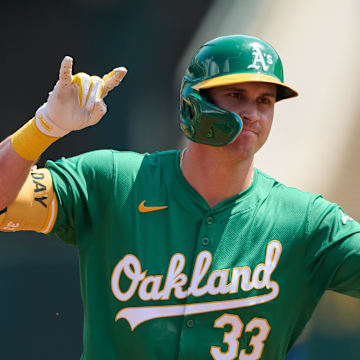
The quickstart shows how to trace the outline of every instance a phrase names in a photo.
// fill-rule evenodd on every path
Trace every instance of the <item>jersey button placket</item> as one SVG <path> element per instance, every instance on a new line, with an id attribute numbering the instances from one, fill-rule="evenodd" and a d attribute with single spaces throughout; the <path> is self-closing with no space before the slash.
<path id="1" fill-rule="evenodd" d="M 203 237 L 201 240 L 202 245 L 204 246 L 208 246 L 210 242 L 210 239 L 207 237 Z"/>
<path id="2" fill-rule="evenodd" d="M 207 247 L 208 251 L 212 242 L 216 240 L 216 237 L 213 233 L 215 229 L 213 224 L 215 224 L 215 217 L 209 214 L 204 214 L 202 219 L 201 226 L 197 235 L 195 252 L 194 253 L 194 262 L 191 267 L 190 271 L 192 272 L 199 254 L 205 250 L 204 247 Z M 184 317 L 182 330 L 180 339 L 179 350 L 179 354 L 177 360 L 187 360 L 189 352 L 194 350 L 189 348 L 192 347 L 194 342 L 194 332 L 195 328 L 198 332 L 198 326 L 203 327 L 203 324 L 196 322 L 196 314 L 191 317 Z M 185 303 L 190 304 L 194 302 L 193 297 L 191 296 L 186 298 Z"/>
<path id="3" fill-rule="evenodd" d="M 206 219 L 207 226 L 208 225 L 212 225 L 215 221 L 215 220 L 213 216 L 208 216 Z"/>

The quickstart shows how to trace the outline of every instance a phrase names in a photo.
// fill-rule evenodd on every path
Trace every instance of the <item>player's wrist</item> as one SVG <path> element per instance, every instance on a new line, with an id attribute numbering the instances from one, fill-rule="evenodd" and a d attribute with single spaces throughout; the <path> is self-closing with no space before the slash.
<path id="1" fill-rule="evenodd" d="M 54 121 L 52 121 L 52 120 L 48 114 L 50 109 L 49 108 L 50 105 L 48 103 L 44 103 L 36 112 L 35 117 L 35 121 L 37 129 L 43 134 L 48 136 L 51 137 L 59 138 L 64 136 L 70 132 L 72 130 L 67 130 L 63 129 L 56 125 Z"/>
<path id="2" fill-rule="evenodd" d="M 44 134 L 37 126 L 36 118 L 34 117 L 24 125 L 11 136 L 11 143 L 13 148 L 18 155 L 27 160 L 34 161 L 39 158 L 42 153 L 54 142 L 60 138 Z"/>

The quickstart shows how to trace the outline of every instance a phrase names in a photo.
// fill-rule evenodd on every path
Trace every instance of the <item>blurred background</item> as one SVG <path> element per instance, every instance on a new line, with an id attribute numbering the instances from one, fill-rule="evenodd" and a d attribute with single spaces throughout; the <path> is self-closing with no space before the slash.
<path id="1" fill-rule="evenodd" d="M 258 36 L 270 42 L 279 53 L 285 65 L 285 81 L 299 91 L 300 97 L 277 104 L 273 130 L 268 142 L 258 155 L 256 166 L 288 185 L 320 194 L 344 207 L 349 215 L 360 221 L 360 168 L 358 164 L 360 125 L 360 86 L 358 81 L 360 73 L 360 2 L 356 0 L 331 1 L 241 0 L 124 1 L 107 0 L 28 1 L 10 1 L 2 7 L 0 60 L 3 85 L 0 90 L 2 105 L 1 139 L 12 133 L 34 114 L 56 82 L 59 65 L 65 54 L 74 57 L 74 71 L 101 75 L 120 65 L 128 67 L 128 74 L 122 85 L 107 97 L 108 113 L 101 123 L 78 134 L 74 133 L 60 140 L 43 155 L 40 166 L 48 159 L 73 156 L 86 151 L 103 148 L 148 152 L 186 146 L 185 141 L 179 129 L 178 91 L 187 62 L 202 43 L 217 36 L 239 33 Z M 0 359 L 79 360 L 82 346 L 82 312 L 79 285 L 76 249 L 52 237 L 29 233 L 0 234 Z M 328 292 L 321 302 L 301 339 L 288 356 L 288 360 L 339 359 L 360 359 L 360 301 Z"/>

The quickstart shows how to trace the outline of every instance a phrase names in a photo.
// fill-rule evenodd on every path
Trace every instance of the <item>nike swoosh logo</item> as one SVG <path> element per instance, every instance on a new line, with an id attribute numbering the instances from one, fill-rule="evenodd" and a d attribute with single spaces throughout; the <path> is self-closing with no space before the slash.
<path id="1" fill-rule="evenodd" d="M 139 212 L 142 213 L 152 212 L 162 210 L 168 208 L 168 206 L 145 206 L 145 200 L 141 202 L 138 207 Z"/>

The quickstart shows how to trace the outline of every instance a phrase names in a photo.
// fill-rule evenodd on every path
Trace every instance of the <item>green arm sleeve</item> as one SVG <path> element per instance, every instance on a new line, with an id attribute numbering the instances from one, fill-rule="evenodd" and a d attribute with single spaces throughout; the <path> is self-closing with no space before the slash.
<path id="1" fill-rule="evenodd" d="M 52 176 L 54 188 L 58 202 L 58 213 L 56 222 L 51 234 L 55 235 L 65 242 L 82 246 L 78 242 L 79 238 L 85 243 L 87 238 L 86 234 L 90 232 L 94 222 L 101 221 L 102 214 L 101 209 L 106 208 L 106 204 L 113 188 L 114 168 L 113 152 L 110 150 L 103 150 L 86 153 L 69 159 L 63 158 L 55 162 L 49 161 L 45 165 L 50 171 Z"/>
<path id="2" fill-rule="evenodd" d="M 308 233 L 310 237 L 310 240 L 307 251 L 307 265 L 310 275 L 314 294 L 318 299 L 325 290 L 331 290 L 348 295 L 360 298 L 360 224 L 346 215 L 343 209 L 337 205 L 318 197 L 313 204 L 309 219 Z"/>

